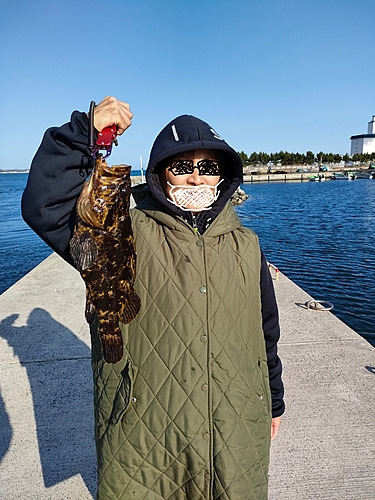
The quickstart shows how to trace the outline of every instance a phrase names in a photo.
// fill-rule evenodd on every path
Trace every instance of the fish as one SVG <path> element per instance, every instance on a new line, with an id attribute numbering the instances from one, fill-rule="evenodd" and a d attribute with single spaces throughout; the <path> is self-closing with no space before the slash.
<path id="1" fill-rule="evenodd" d="M 103 355 L 105 362 L 115 364 L 123 358 L 123 341 L 119 323 L 128 324 L 136 317 L 140 309 L 141 301 L 134 288 L 136 273 L 136 251 L 129 210 L 130 206 L 131 185 L 130 174 L 131 167 L 127 165 L 115 165 L 110 167 L 100 153 L 96 158 L 95 166 L 90 176 L 85 182 L 76 204 L 76 220 L 72 237 L 70 241 L 70 251 L 75 267 L 80 273 L 86 287 L 86 301 L 85 314 L 86 320 L 91 326 L 97 315 Z"/>

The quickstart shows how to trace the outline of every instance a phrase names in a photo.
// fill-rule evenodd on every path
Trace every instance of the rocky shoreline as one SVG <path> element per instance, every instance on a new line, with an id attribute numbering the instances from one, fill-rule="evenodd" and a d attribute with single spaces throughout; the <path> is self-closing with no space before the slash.
<path id="1" fill-rule="evenodd" d="M 249 198 L 249 195 L 248 195 L 239 187 L 232 196 L 230 200 L 232 205 L 237 205 L 241 204 Z"/>

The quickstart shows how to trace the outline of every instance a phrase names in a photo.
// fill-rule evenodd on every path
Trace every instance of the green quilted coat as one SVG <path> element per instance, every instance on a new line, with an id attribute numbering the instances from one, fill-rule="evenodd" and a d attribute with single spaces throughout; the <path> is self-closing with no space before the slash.
<path id="1" fill-rule="evenodd" d="M 97 499 L 179 500 L 267 500 L 267 492 L 271 415 L 270 393 L 261 312 L 259 277 L 260 273 L 260 251 L 256 235 L 242 225 L 229 203 L 203 235 L 199 235 L 184 221 L 161 212 L 149 198 L 131 213 L 137 252 L 137 271 L 136 290 L 142 301 L 141 312 L 128 326 L 122 325 L 125 353 L 122 361 L 114 365 L 106 364 L 101 357 L 101 349 L 96 324 L 92 329 L 95 411 L 99 482 Z"/>

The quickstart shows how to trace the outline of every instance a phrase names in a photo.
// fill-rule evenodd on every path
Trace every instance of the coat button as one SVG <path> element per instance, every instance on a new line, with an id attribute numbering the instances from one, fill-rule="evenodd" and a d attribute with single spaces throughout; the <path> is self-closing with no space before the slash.
<path id="1" fill-rule="evenodd" d="M 201 246 L 203 245 L 203 241 L 199 239 L 198 241 L 197 239 L 196 245 L 200 247 Z"/>
<path id="2" fill-rule="evenodd" d="M 202 293 L 206 293 L 207 290 L 205 286 L 201 286 L 203 287 L 200 287 L 199 291 Z"/>
<path id="3" fill-rule="evenodd" d="M 208 390 L 208 384 L 206 383 L 202 385 L 201 388 L 202 391 L 207 392 Z"/>
<path id="4" fill-rule="evenodd" d="M 208 480 L 210 479 L 210 474 L 209 473 L 205 473 L 204 476 L 205 479 Z"/>
<path id="5" fill-rule="evenodd" d="M 204 343 L 207 342 L 208 339 L 206 335 L 203 335 L 200 337 L 200 341 Z"/>
<path id="6" fill-rule="evenodd" d="M 204 433 L 202 436 L 204 440 L 208 441 L 210 437 L 209 433 Z"/>

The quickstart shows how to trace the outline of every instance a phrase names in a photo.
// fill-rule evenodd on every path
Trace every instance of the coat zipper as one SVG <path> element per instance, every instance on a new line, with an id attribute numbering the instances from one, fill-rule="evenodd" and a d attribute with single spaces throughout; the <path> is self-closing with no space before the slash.
<path id="1" fill-rule="evenodd" d="M 192 214 L 192 226 L 195 233 L 200 236 L 199 230 L 198 229 L 196 221 L 196 216 Z"/>

